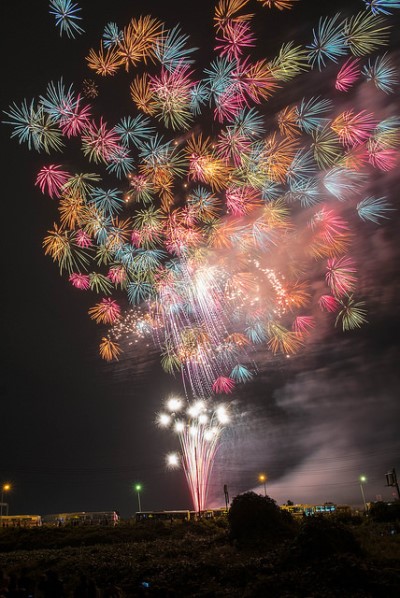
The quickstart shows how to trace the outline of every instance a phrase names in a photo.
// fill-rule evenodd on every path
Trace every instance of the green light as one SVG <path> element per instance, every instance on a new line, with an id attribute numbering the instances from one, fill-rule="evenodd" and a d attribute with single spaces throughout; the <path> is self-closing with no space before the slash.
<path id="1" fill-rule="evenodd" d="M 360 479 L 359 477 L 361 483 L 363 483 L 367 481 L 367 480 L 366 476 L 362 475 L 361 474 Z"/>
<path id="2" fill-rule="evenodd" d="M 142 485 L 140 484 L 136 484 L 135 486 L 135 490 L 138 492 L 140 492 L 142 488 Z"/>

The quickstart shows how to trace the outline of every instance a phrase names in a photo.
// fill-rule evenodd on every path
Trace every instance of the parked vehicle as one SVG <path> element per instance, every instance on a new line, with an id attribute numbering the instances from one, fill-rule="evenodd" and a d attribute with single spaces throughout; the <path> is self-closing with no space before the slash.
<path id="1" fill-rule="evenodd" d="M 119 517 L 116 511 L 107 511 L 105 512 L 81 512 L 65 513 L 51 514 L 42 516 L 43 525 L 58 526 L 70 526 L 107 525 L 114 526 L 119 522 Z"/>
<path id="2" fill-rule="evenodd" d="M 42 517 L 39 515 L 14 515 L 10 516 L 1 516 L 1 527 L 38 527 L 42 525 Z"/>

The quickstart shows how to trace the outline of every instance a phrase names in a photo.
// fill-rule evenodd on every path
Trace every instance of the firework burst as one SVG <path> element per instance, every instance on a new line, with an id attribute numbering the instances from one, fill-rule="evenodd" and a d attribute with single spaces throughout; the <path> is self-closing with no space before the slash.
<path id="1" fill-rule="evenodd" d="M 60 156 L 43 165 L 36 177 L 36 186 L 54 200 L 59 218 L 44 238 L 43 247 L 75 289 L 95 295 L 88 315 L 103 328 L 100 355 L 108 361 L 119 358 L 123 345 L 152 342 L 160 352 L 162 365 L 167 372 L 181 377 L 186 396 L 204 400 L 215 394 L 230 394 L 257 374 L 256 356 L 262 350 L 287 356 L 300 351 L 316 325 L 315 311 L 332 312 L 344 331 L 359 328 L 366 320 L 366 308 L 357 294 L 357 280 L 352 252 L 355 235 L 351 214 L 371 226 L 380 225 L 393 211 L 390 201 L 367 188 L 377 172 L 382 177 L 397 166 L 400 143 L 399 117 L 385 109 L 362 109 L 333 99 L 320 95 L 297 97 L 284 106 L 285 89 L 297 77 L 308 77 L 311 70 L 333 72 L 331 89 L 347 93 L 354 85 L 365 85 L 369 93 L 392 94 L 399 84 L 392 51 L 387 47 L 397 2 L 365 1 L 364 11 L 345 17 L 340 13 L 323 17 L 311 24 L 307 46 L 287 41 L 268 57 L 260 54 L 252 20 L 266 10 L 298 10 L 301 4 L 294 0 L 281 1 L 219 0 L 214 9 L 214 55 L 202 71 L 196 67 L 196 49 L 179 24 L 171 28 L 151 15 L 135 16 L 121 28 L 113 22 L 106 23 L 98 47 L 90 49 L 85 59 L 94 79 L 86 78 L 80 88 L 63 80 L 49 83 L 43 96 L 10 105 L 4 122 L 12 127 L 11 136 L 37 152 L 70 152 L 63 161 Z M 125 92 L 133 101 L 129 113 L 117 115 L 115 102 L 111 118 L 99 115 L 100 80 L 135 69 Z M 82 32 L 78 5 L 68 1 L 55 0 L 49 3 L 61 32 L 70 37 Z M 74 173 L 74 147 L 78 146 L 91 167 Z M 279 112 L 268 119 L 266 106 L 273 95 L 278 95 Z"/>
<path id="2" fill-rule="evenodd" d="M 177 467 L 181 463 L 184 470 L 191 496 L 194 510 L 200 513 L 207 508 L 207 500 L 212 470 L 224 428 L 229 425 L 230 417 L 227 407 L 223 404 L 217 405 L 208 401 L 198 401 L 187 403 L 179 398 L 171 397 L 166 401 L 164 410 L 157 415 L 157 424 L 162 428 L 170 428 L 177 434 L 182 452 L 180 456 L 175 453 L 168 455 L 167 462 L 170 467 Z"/>

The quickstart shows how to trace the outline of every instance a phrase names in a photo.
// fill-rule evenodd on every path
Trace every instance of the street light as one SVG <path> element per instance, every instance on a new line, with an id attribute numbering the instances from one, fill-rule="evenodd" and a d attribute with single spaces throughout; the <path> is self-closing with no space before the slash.
<path id="1" fill-rule="evenodd" d="M 364 491 L 363 485 L 367 480 L 366 476 L 362 475 L 361 475 L 359 479 L 360 481 L 360 488 L 362 496 L 364 507 L 364 511 L 366 512 L 367 510 L 367 506 Z"/>
<path id="2" fill-rule="evenodd" d="M 262 473 L 260 475 L 259 473 L 258 479 L 262 484 L 263 482 L 264 490 L 264 496 L 266 496 L 266 484 L 267 478 L 266 474 Z"/>
<path id="3" fill-rule="evenodd" d="M 11 490 L 11 484 L 9 483 L 4 483 L 1 488 L 1 492 L 0 511 L 0 527 L 2 523 L 3 512 L 4 496 L 4 492 L 7 492 Z M 7 504 L 7 516 L 8 514 L 8 502 Z"/>
<path id="4" fill-rule="evenodd" d="M 140 496 L 140 492 L 142 489 L 142 485 L 138 483 L 138 484 L 135 485 L 135 489 L 137 493 L 138 501 L 138 507 L 140 513 L 141 511 L 141 505 Z"/>

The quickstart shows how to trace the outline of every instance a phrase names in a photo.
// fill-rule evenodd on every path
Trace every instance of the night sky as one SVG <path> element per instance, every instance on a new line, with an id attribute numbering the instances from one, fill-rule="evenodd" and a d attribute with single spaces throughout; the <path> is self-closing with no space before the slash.
<path id="1" fill-rule="evenodd" d="M 137 511 L 137 498 L 132 485 L 142 482 L 142 510 L 190 508 L 191 504 L 183 471 L 167 471 L 164 455 L 179 446 L 172 433 L 157 429 L 154 416 L 169 392 L 183 393 L 179 381 L 163 372 L 156 350 L 145 343 L 126 352 L 118 363 L 108 364 L 97 355 L 101 331 L 86 315 L 94 297 L 74 289 L 42 250 L 42 240 L 57 217 L 56 202 L 41 193 L 33 183 L 43 163 L 57 163 L 56 157 L 30 151 L 10 137 L 11 127 L 1 124 L 2 166 L 2 329 L 3 337 L 0 421 L 0 483 L 11 482 L 13 489 L 8 498 L 11 513 L 41 514 L 74 511 L 119 510 L 124 517 Z M 359 294 L 367 303 L 369 323 L 361 329 L 345 333 L 333 326 L 334 318 L 323 318 L 303 350 L 291 359 L 275 357 L 266 352 L 258 354 L 259 372 L 254 381 L 238 388 L 231 398 L 235 424 L 227 430 L 216 462 L 210 492 L 211 504 L 224 504 L 223 485 L 227 483 L 231 497 L 256 487 L 259 472 L 268 474 L 267 491 L 278 503 L 330 501 L 361 505 L 359 474 L 367 476 L 366 500 L 391 499 L 393 489 L 385 487 L 385 473 L 396 466 L 400 476 L 399 397 L 399 275 L 398 210 L 394 213 L 382 226 L 351 220 L 356 237 L 355 257 L 360 266 Z M 195 54 L 198 64 L 204 68 L 213 55 L 212 2 L 144 1 L 113 0 L 104 7 L 92 2 L 80 2 L 85 34 L 74 40 L 60 37 L 45 1 L 30 3 L 1 3 L 3 30 L 1 109 L 45 93 L 47 83 L 62 78 L 78 88 L 85 77 L 92 77 L 84 59 L 91 47 L 97 48 L 105 23 L 113 21 L 123 28 L 132 17 L 147 13 L 160 18 L 171 28 L 179 21 L 193 44 L 203 49 Z M 284 41 L 308 42 L 320 15 L 333 15 L 332 2 L 301 1 L 291 12 L 272 13 L 252 3 L 258 14 L 255 24 L 259 55 L 273 56 Z M 350 100 L 327 88 L 336 65 L 324 71 L 302 75 L 271 101 L 268 114 L 304 95 L 330 94 L 339 105 Z M 99 105 L 109 123 L 115 123 L 131 109 L 127 87 L 132 74 L 97 80 L 100 87 Z M 361 84 L 350 99 L 359 108 L 400 115 L 398 92 L 390 97 L 376 91 L 371 98 L 366 84 Z M 399 168 L 383 175 L 376 171 L 370 194 L 387 195 L 394 205 L 398 202 Z M 72 154 L 58 159 L 72 169 L 86 164 L 76 143 L 76 164 L 72 165 Z M 396 33 L 392 32 L 393 52 L 399 61 L 399 18 Z M 352 12 L 363 7 L 361 0 L 343 3 Z"/>

